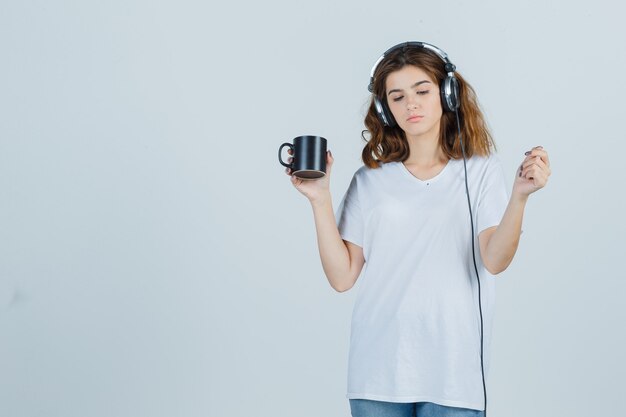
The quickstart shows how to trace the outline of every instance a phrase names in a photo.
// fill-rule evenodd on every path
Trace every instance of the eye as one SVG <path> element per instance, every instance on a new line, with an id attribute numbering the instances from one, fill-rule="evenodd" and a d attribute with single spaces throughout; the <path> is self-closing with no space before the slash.
<path id="1" fill-rule="evenodd" d="M 394 102 L 400 101 L 403 97 L 404 96 L 400 96 L 393 99 Z"/>
<path id="2" fill-rule="evenodd" d="M 429 92 L 429 90 L 424 90 L 422 91 L 417 91 L 417 94 L 422 95 L 428 94 Z"/>

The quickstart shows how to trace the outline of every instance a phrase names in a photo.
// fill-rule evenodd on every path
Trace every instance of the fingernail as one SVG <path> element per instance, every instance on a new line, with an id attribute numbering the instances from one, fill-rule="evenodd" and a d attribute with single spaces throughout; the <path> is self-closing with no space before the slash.
<path id="1" fill-rule="evenodd" d="M 332 152 L 330 150 L 328 151 L 331 156 L 332 156 Z"/>

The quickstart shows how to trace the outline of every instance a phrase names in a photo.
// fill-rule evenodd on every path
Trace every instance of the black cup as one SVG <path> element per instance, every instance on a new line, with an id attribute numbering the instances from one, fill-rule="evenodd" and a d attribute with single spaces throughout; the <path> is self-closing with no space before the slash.
<path id="1" fill-rule="evenodd" d="M 278 153 L 279 162 L 284 166 L 291 169 L 291 174 L 303 179 L 315 179 L 320 178 L 326 175 L 326 164 L 327 140 L 320 136 L 299 136 L 294 139 L 294 143 L 283 143 L 280 147 Z M 281 155 L 282 149 L 286 146 L 290 147 L 293 152 L 293 160 L 291 164 L 287 164 L 282 160 Z"/>

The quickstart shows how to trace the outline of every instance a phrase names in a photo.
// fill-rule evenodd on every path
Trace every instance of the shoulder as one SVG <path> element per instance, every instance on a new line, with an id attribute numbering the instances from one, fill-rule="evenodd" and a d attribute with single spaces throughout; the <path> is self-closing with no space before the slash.
<path id="1" fill-rule="evenodd" d="M 490 155 L 486 156 L 474 155 L 468 160 L 473 164 L 478 166 L 489 167 L 494 166 L 502 164 L 499 157 L 496 153 L 491 153 Z"/>
<path id="2" fill-rule="evenodd" d="M 350 184 L 350 188 L 354 188 L 359 194 L 366 193 L 364 194 L 378 193 L 390 183 L 396 182 L 399 171 L 393 163 L 379 163 L 378 167 L 373 168 L 363 165 L 355 171 Z"/>
<path id="3" fill-rule="evenodd" d="M 493 174 L 502 172 L 502 164 L 499 156 L 495 153 L 491 153 L 491 154 L 487 156 L 483 156 L 475 155 L 468 159 L 468 170 L 470 166 L 473 172 L 478 175 Z"/>
<path id="4" fill-rule="evenodd" d="M 371 168 L 365 165 L 358 168 L 354 174 L 354 177 L 360 180 L 364 180 L 382 176 L 387 175 L 392 172 L 395 162 L 384 163 L 380 162 L 376 168 Z"/>
<path id="5" fill-rule="evenodd" d="M 357 169 L 354 175 L 363 176 L 361 177 L 370 176 L 368 177 L 383 175 L 392 172 L 394 166 L 398 164 L 398 162 L 379 162 L 377 168 L 371 168 L 366 165 L 362 165 L 359 169 Z"/>
<path id="6" fill-rule="evenodd" d="M 468 179 L 471 183 L 479 185 L 489 183 L 495 179 L 504 178 L 504 171 L 499 156 L 494 153 L 487 156 L 473 155 L 472 157 L 468 158 L 466 162 Z M 458 175 L 463 175 L 464 167 L 463 157 L 457 160 L 457 169 Z"/>

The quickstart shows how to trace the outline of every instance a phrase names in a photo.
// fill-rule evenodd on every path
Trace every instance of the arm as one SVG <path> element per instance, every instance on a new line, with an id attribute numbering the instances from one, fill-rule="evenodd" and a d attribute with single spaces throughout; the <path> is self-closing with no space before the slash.
<path id="1" fill-rule="evenodd" d="M 503 271 L 508 267 L 516 252 L 519 242 L 524 209 L 526 204 L 527 198 L 521 198 L 517 199 L 512 197 L 508 204 L 500 224 L 486 229 L 479 234 L 479 241 L 481 257 L 486 269 L 492 274 L 497 274 Z"/>
<path id="2" fill-rule="evenodd" d="M 327 151 L 327 175 L 320 179 L 313 181 L 305 181 L 291 174 L 289 167 L 284 171 L 291 176 L 291 181 L 295 188 L 307 197 L 311 203 L 313 210 L 320 256 L 324 271 L 332 288 L 339 292 L 345 291 L 351 288 L 357 280 L 365 261 L 362 248 L 354 243 L 343 240 L 339 232 L 332 206 L 331 195 L 329 191 L 330 176 L 334 160 L 330 151 Z M 294 159 L 290 156 L 289 163 Z M 288 154 L 293 154 L 291 148 Z"/>
<path id="3" fill-rule="evenodd" d="M 339 292 L 344 292 L 351 288 L 356 281 L 364 264 L 364 258 L 362 248 L 350 242 L 344 241 L 340 236 L 332 206 L 331 197 L 329 193 L 325 198 L 319 200 L 311 203 L 313 209 L 320 257 L 324 271 L 332 288 Z"/>
<path id="4" fill-rule="evenodd" d="M 519 242 L 524 211 L 529 195 L 534 192 L 544 187 L 551 173 L 549 159 L 546 151 L 539 146 L 526 153 L 526 157 L 518 170 L 511 197 L 500 224 L 484 230 L 479 234 L 479 242 L 481 257 L 486 268 L 491 274 L 497 274 L 505 270 L 511 262 L 516 252 Z"/>

